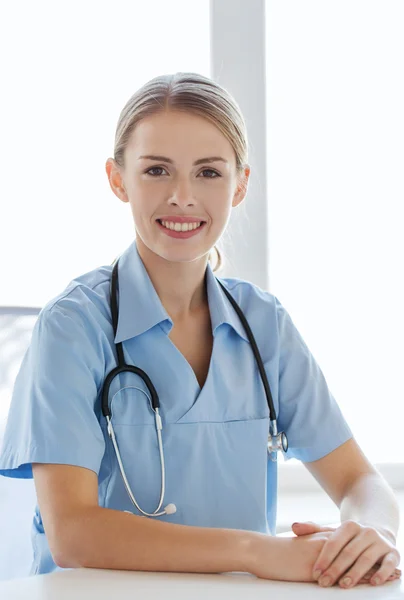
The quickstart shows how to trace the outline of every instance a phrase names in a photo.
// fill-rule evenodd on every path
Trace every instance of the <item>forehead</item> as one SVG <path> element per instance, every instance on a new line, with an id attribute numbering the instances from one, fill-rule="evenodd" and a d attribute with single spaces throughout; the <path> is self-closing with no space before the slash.
<path id="1" fill-rule="evenodd" d="M 203 156 L 218 155 L 222 156 L 231 162 L 235 160 L 235 154 L 232 145 L 218 128 L 208 120 L 198 115 L 176 111 L 169 111 L 149 116 L 141 120 L 132 132 L 127 148 L 127 152 L 133 159 L 142 154 L 163 154 L 175 160 L 176 155 L 186 156 L 193 160 Z"/>

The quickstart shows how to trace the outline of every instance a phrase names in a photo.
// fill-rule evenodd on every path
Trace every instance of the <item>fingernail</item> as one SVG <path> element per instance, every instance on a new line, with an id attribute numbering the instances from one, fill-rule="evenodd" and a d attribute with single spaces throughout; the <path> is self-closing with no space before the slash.
<path id="1" fill-rule="evenodd" d="M 301 524 L 298 522 L 296 522 L 292 524 L 292 527 Z"/>
<path id="2" fill-rule="evenodd" d="M 372 579 L 372 583 L 375 583 L 373 584 L 378 585 L 380 582 L 380 578 L 378 577 L 374 577 L 376 578 Z"/>
<path id="3" fill-rule="evenodd" d="M 350 586 L 352 582 L 352 581 L 350 577 L 345 577 L 342 581 L 342 585 L 344 585 L 346 587 Z"/>
<path id="4" fill-rule="evenodd" d="M 331 578 L 328 576 L 326 576 L 319 580 L 320 585 L 325 587 L 329 586 L 331 582 Z"/>
<path id="5" fill-rule="evenodd" d="M 318 579 L 320 576 L 322 572 L 320 569 L 316 569 L 313 573 L 313 577 L 314 579 Z"/>

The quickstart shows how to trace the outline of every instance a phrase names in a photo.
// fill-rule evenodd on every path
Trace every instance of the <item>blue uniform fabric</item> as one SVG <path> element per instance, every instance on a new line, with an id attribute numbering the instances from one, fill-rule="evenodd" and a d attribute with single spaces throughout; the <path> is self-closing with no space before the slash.
<path id="1" fill-rule="evenodd" d="M 256 362 L 243 325 L 217 281 L 209 263 L 205 273 L 214 344 L 207 381 L 201 389 L 190 365 L 168 336 L 173 324 L 155 291 L 134 241 L 119 259 L 119 322 L 114 340 L 109 301 L 112 266 L 102 266 L 73 280 L 66 289 L 43 308 L 34 327 L 31 341 L 16 379 L 0 459 L 0 474 L 7 477 L 32 478 L 32 462 L 80 465 L 98 474 L 99 506 L 137 512 L 126 492 L 101 410 L 101 394 L 105 375 L 117 365 L 115 343 L 122 341 L 126 363 L 137 365 L 149 375 L 160 397 L 166 472 L 166 492 L 163 504 L 176 503 L 177 512 L 157 519 L 180 524 L 241 529 L 276 534 L 277 464 L 269 460 L 266 449 L 269 426 L 269 409 Z M 278 419 L 278 429 L 287 433 L 290 447 L 285 459 L 295 458 L 306 462 L 320 459 L 353 436 L 328 386 L 322 372 L 284 307 L 275 296 L 251 283 L 237 278 L 220 278 L 242 309 L 255 336 L 269 382 Z M 115 433 L 128 479 L 137 500 L 144 511 L 153 512 L 158 505 L 161 478 L 160 463 L 154 417 L 143 380 L 136 375 L 126 373 L 115 378 L 109 395 Z M 33 562 L 30 575 L 59 570 L 52 558 L 37 505 L 32 526 Z"/>

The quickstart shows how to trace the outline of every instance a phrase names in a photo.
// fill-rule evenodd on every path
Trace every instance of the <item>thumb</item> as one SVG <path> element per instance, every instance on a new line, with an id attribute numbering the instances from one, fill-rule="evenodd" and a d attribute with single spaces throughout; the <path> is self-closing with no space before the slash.
<path id="1" fill-rule="evenodd" d="M 322 526 L 311 521 L 305 522 L 296 522 L 292 524 L 292 531 L 297 535 L 306 535 L 319 532 L 328 531 L 335 531 L 335 527 Z"/>

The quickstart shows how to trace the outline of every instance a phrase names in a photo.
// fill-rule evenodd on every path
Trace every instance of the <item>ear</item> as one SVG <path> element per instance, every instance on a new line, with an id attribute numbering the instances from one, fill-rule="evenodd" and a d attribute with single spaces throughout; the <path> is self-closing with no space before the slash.
<path id="1" fill-rule="evenodd" d="M 233 199 L 232 203 L 232 207 L 238 206 L 244 199 L 246 195 L 248 187 L 248 183 L 250 174 L 250 166 L 246 165 L 242 173 L 238 174 L 238 181 L 235 193 Z"/>
<path id="2" fill-rule="evenodd" d="M 129 200 L 124 184 L 121 172 L 119 166 L 112 158 L 108 158 L 106 162 L 105 168 L 108 178 L 110 186 L 115 195 L 123 202 L 127 203 Z"/>

